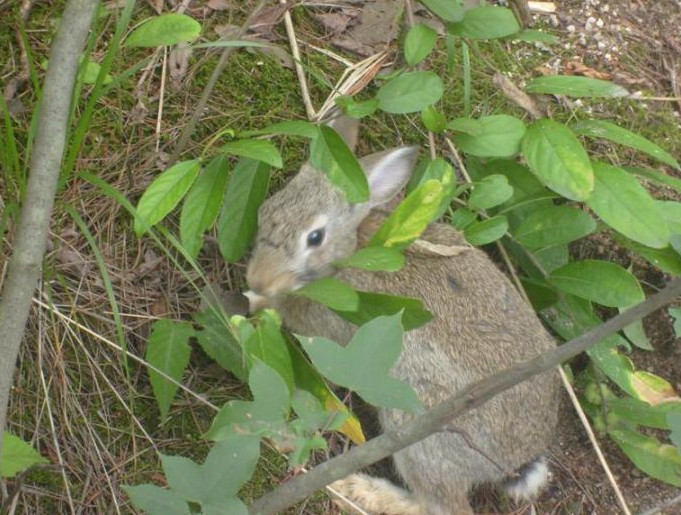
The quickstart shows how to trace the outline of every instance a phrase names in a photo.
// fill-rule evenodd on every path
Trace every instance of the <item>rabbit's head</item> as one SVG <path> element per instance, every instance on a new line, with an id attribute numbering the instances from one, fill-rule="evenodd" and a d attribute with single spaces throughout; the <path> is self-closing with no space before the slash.
<path id="1" fill-rule="evenodd" d="M 260 207 L 258 219 L 259 226 L 254 249 L 247 271 L 247 281 L 251 289 L 247 294 L 251 303 L 251 311 L 271 305 L 280 296 L 295 290 L 316 279 L 334 273 L 334 262 L 349 257 L 357 249 L 357 229 L 372 208 L 386 203 L 402 189 L 408 180 L 418 153 L 418 147 L 400 147 L 361 158 L 360 163 L 367 176 L 370 189 L 370 199 L 363 203 L 350 204 L 341 190 L 334 186 L 321 171 L 306 163 L 288 185 L 270 198 Z M 332 124 L 352 148 L 352 137 Z"/>

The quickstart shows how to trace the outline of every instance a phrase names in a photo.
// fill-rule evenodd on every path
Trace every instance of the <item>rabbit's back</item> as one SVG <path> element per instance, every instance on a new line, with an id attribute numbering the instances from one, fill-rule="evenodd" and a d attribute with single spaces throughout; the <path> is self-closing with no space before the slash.
<path id="1" fill-rule="evenodd" d="M 447 224 L 432 224 L 421 239 L 454 251 L 457 255 L 445 257 L 434 252 L 413 247 L 407 251 L 407 264 L 398 272 L 370 272 L 354 269 L 343 269 L 336 276 L 360 290 L 420 298 L 435 317 L 427 325 L 405 333 L 403 354 L 391 374 L 413 386 L 426 407 L 433 407 L 472 382 L 488 377 L 516 363 L 533 358 L 555 345 L 529 305 L 525 302 L 507 278 L 483 252 L 466 244 L 461 235 Z M 476 484 L 501 480 L 518 468 L 543 454 L 550 443 L 557 416 L 558 383 L 556 372 L 548 372 L 525 382 L 497 396 L 479 408 L 455 419 L 449 428 L 395 455 L 395 463 L 400 474 L 415 492 L 428 493 L 438 499 L 452 499 Z M 283 318 L 295 333 L 324 336 L 346 345 L 354 331 L 354 327 L 323 306 L 294 297 L 281 307 Z M 389 431 L 407 421 L 412 415 L 396 410 L 379 410 L 382 428 Z"/>

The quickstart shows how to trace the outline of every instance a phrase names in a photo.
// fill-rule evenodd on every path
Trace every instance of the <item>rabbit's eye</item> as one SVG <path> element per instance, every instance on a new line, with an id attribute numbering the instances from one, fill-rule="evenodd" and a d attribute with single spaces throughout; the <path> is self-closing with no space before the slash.
<path id="1" fill-rule="evenodd" d="M 325 231 L 322 227 L 322 229 L 317 229 L 310 232 L 307 237 L 307 243 L 308 247 L 317 247 L 321 245 L 324 240 L 325 235 Z"/>

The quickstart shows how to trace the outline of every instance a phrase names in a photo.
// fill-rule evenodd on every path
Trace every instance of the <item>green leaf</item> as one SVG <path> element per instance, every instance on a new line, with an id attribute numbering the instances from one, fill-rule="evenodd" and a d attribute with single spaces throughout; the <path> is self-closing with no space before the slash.
<path id="1" fill-rule="evenodd" d="M 449 22 L 457 22 L 462 20 L 464 15 L 464 10 L 460 1 L 452 0 L 420 0 L 421 3 L 434 14 L 443 20 Z"/>
<path id="2" fill-rule="evenodd" d="M 681 179 L 676 178 L 659 171 L 640 167 L 635 167 L 627 166 L 622 168 L 626 170 L 626 171 L 645 178 L 661 186 L 668 186 L 674 189 L 678 192 L 681 192 Z"/>
<path id="3" fill-rule="evenodd" d="M 329 126 L 319 126 L 317 136 L 312 142 L 310 153 L 310 162 L 318 169 L 324 172 L 332 183 L 344 192 L 348 202 L 353 203 L 366 202 L 369 198 L 369 188 L 367 179 L 357 159 L 340 136 Z"/>
<path id="4" fill-rule="evenodd" d="M 264 135 L 271 134 L 275 135 L 298 136 L 312 139 L 318 135 L 317 126 L 309 122 L 301 120 L 294 120 L 292 121 L 279 122 L 257 130 L 243 132 L 240 135 L 244 137 L 250 137 L 258 135 Z"/>
<path id="5" fill-rule="evenodd" d="M 227 184 L 229 159 L 224 154 L 214 158 L 206 167 L 189 191 L 182 208 L 180 219 L 180 238 L 184 247 L 193 259 L 197 257 L 203 242 L 203 234 L 216 220 Z"/>
<path id="6" fill-rule="evenodd" d="M 654 350 L 654 349 L 644 330 L 642 319 L 640 319 L 622 329 L 625 335 L 632 344 L 641 349 L 648 350 Z M 620 313 L 627 311 L 627 308 L 623 307 L 619 307 L 618 309 Z"/>
<path id="7" fill-rule="evenodd" d="M 612 430 L 608 432 L 612 438 L 635 464 L 642 471 L 655 478 L 681 488 L 681 451 L 674 446 L 660 443 L 655 437 L 649 437 L 637 432 L 622 430 Z"/>
<path id="8" fill-rule="evenodd" d="M 467 134 L 471 136 L 480 136 L 483 132 L 483 127 L 479 120 L 471 118 L 462 117 L 454 119 L 447 123 L 446 127 L 452 131 L 459 132 Z"/>
<path id="9" fill-rule="evenodd" d="M 254 359 L 259 360 L 277 372 L 286 383 L 291 393 L 294 391 L 295 382 L 292 363 L 288 348 L 287 342 L 281 332 L 280 321 L 274 316 L 274 312 L 267 310 L 261 312 L 256 330 L 244 343 L 244 347 L 248 356 L 250 362 Z"/>
<path id="10" fill-rule="evenodd" d="M 358 308 L 359 300 L 357 293 L 351 286 L 344 282 L 332 277 L 326 277 L 307 284 L 303 287 L 291 293 L 291 295 L 302 296 L 306 297 L 323 304 L 331 308 L 346 311 L 354 311 Z"/>
<path id="11" fill-rule="evenodd" d="M 622 169 L 601 163 L 594 163 L 593 167 L 596 180 L 595 188 L 591 196 L 587 201 L 587 205 L 607 224 L 628 238 L 653 248 L 662 248 L 668 246 L 670 236 L 668 227 L 649 193 L 632 177 Z"/>
<path id="12" fill-rule="evenodd" d="M 552 34 L 538 30 L 530 29 L 526 29 L 510 36 L 509 39 L 517 41 L 532 42 L 538 42 L 548 44 L 557 44 L 561 41 L 558 37 Z"/>
<path id="13" fill-rule="evenodd" d="M 615 234 L 615 239 L 618 243 L 642 256 L 649 262 L 656 267 L 667 273 L 674 275 L 681 275 L 681 255 L 669 246 L 662 249 L 655 249 L 641 244 L 617 234 Z"/>
<path id="14" fill-rule="evenodd" d="M 681 412 L 674 412 L 667 415 L 667 424 L 671 430 L 670 439 L 681 453 Z"/>
<path id="15" fill-rule="evenodd" d="M 174 45 L 183 42 L 190 42 L 196 39 L 200 35 L 201 29 L 201 25 L 195 20 L 187 15 L 175 13 L 167 13 L 149 19 L 132 31 L 125 42 L 125 46 L 132 47 L 153 47 L 169 45 Z"/>
<path id="16" fill-rule="evenodd" d="M 426 106 L 421 112 L 421 119 L 424 125 L 428 130 L 437 133 L 443 132 L 446 127 L 446 120 L 445 116 L 441 113 L 433 106 Z"/>
<path id="17" fill-rule="evenodd" d="M 505 216 L 497 216 L 486 220 L 474 222 L 466 227 L 464 231 L 465 238 L 470 244 L 478 246 L 490 243 L 499 239 L 504 236 L 508 229 L 508 223 Z"/>
<path id="18" fill-rule="evenodd" d="M 294 371 L 296 387 L 311 393 L 321 402 L 329 413 L 337 413 L 339 417 L 343 417 L 344 421 L 338 430 L 347 436 L 353 443 L 360 444 L 366 441 L 359 421 L 337 397 L 320 374 L 309 361 L 302 351 L 299 346 L 287 341 Z"/>
<path id="19" fill-rule="evenodd" d="M 673 318 L 674 322 L 673 323 L 673 327 L 676 338 L 681 338 L 681 307 L 669 307 L 668 310 L 669 315 Z"/>
<path id="20" fill-rule="evenodd" d="M 146 355 L 146 361 L 176 381 L 180 382 L 189 361 L 191 350 L 188 341 L 195 333 L 191 324 L 187 322 L 180 322 L 167 319 L 163 319 L 155 322 L 147 344 Z M 169 408 L 176 394 L 178 386 L 150 368 L 149 373 L 151 385 L 161 413 L 161 419 L 165 419 L 168 413 Z"/>
<path id="21" fill-rule="evenodd" d="M 138 238 L 151 227 L 163 219 L 166 215 L 172 211 L 193 184 L 200 170 L 200 160 L 191 160 L 177 163 L 159 175 L 149 186 L 139 200 L 134 225 Z"/>
<path id="22" fill-rule="evenodd" d="M 79 79 L 85 84 L 95 84 L 100 73 L 101 69 L 101 65 L 97 62 L 85 59 L 85 64 L 81 63 L 79 71 Z M 113 81 L 113 76 L 106 74 L 102 82 L 103 86 L 109 84 Z"/>
<path id="23" fill-rule="evenodd" d="M 422 109 L 439 101 L 443 93 L 443 84 L 441 78 L 433 71 L 416 71 L 403 73 L 393 78 L 382 85 L 378 91 L 376 97 L 379 101 L 379 108 L 386 112 L 394 114 L 401 114 L 421 111 Z"/>
<path id="24" fill-rule="evenodd" d="M 485 177 L 480 181 L 474 183 L 474 187 L 468 199 L 468 207 L 479 210 L 483 210 L 498 206 L 513 196 L 513 188 L 508 184 L 508 180 L 505 176 L 498 174 L 493 174 Z"/>
<path id="25" fill-rule="evenodd" d="M 230 155 L 235 155 L 261 161 L 275 167 L 280 168 L 283 166 L 281 155 L 275 146 L 270 142 L 266 140 L 243 139 L 229 142 L 221 146 L 221 150 Z"/>
<path id="26" fill-rule="evenodd" d="M 452 216 L 451 220 L 452 226 L 459 230 L 463 230 L 469 226 L 476 221 L 477 217 L 476 213 L 465 208 L 460 208 L 455 210 Z"/>
<path id="27" fill-rule="evenodd" d="M 335 101 L 337 106 L 341 107 L 344 113 L 351 117 L 359 119 L 373 114 L 379 107 L 380 103 L 378 99 L 374 98 L 363 101 L 357 101 L 352 96 L 346 95 L 338 96 Z"/>
<path id="28" fill-rule="evenodd" d="M 629 272 L 615 263 L 595 260 L 586 260 L 570 263 L 552 272 L 548 278 L 548 282 L 553 286 L 566 293 L 572 294 L 582 298 L 590 300 L 602 305 L 611 307 L 630 306 L 644 300 L 645 296 L 636 278 Z"/>
<path id="29" fill-rule="evenodd" d="M 222 367 L 232 373 L 241 381 L 246 381 L 248 374 L 249 363 L 243 349 L 228 327 L 225 327 L 225 321 L 211 308 L 194 315 L 194 321 L 203 327 L 196 332 L 197 341 L 205 353 Z"/>
<path id="30" fill-rule="evenodd" d="M 625 146 L 639 150 L 664 163 L 679 169 L 680 165 L 672 156 L 657 145 L 642 136 L 616 125 L 610 122 L 598 120 L 584 120 L 579 122 L 572 127 L 573 131 L 578 134 L 588 136 L 593 138 L 606 139 Z"/>
<path id="31" fill-rule="evenodd" d="M 409 66 L 414 66 L 427 57 L 434 49 L 437 37 L 437 32 L 428 26 L 421 24 L 417 24 L 410 29 L 407 34 L 404 43 L 404 48 L 405 60 Z"/>
<path id="32" fill-rule="evenodd" d="M 256 361 L 249 374 L 249 386 L 253 395 L 254 401 L 245 401 L 235 400 L 227 402 L 216 415 L 209 430 L 204 437 L 216 441 L 220 441 L 233 438 L 235 434 L 261 436 L 271 436 L 285 429 L 290 406 L 290 392 L 283 378 L 274 370 L 261 362 Z"/>
<path id="33" fill-rule="evenodd" d="M 523 245 L 533 249 L 568 243 L 592 233 L 596 228 L 596 224 L 589 214 L 577 208 L 562 206 L 553 206 L 534 211 L 526 218 L 514 232 L 515 239 Z"/>
<path id="34" fill-rule="evenodd" d="M 405 330 L 408 331 L 417 328 L 431 320 L 434 316 L 423 305 L 422 301 L 418 299 L 370 292 L 358 291 L 359 301 L 359 306 L 354 312 L 337 310 L 334 310 L 338 315 L 354 324 L 359 326 L 368 322 L 379 316 L 388 316 L 402 312 L 402 323 Z"/>
<path id="35" fill-rule="evenodd" d="M 681 203 L 672 201 L 655 201 L 655 203 L 661 216 L 665 219 L 671 234 L 677 235 L 681 235 Z"/>
<path id="36" fill-rule="evenodd" d="M 616 398 L 606 400 L 606 405 L 608 412 L 612 412 L 618 417 L 639 425 L 661 429 L 668 429 L 671 428 L 666 418 L 670 415 L 681 415 L 681 402 L 679 401 L 661 403 L 656 405 L 652 405 L 647 402 L 633 398 Z"/>
<path id="37" fill-rule="evenodd" d="M 443 183 L 432 179 L 425 182 L 409 194 L 406 198 L 387 219 L 369 242 L 369 246 L 384 246 L 399 249 L 405 248 L 420 236 L 433 219 L 438 211 L 443 193 Z"/>
<path id="38" fill-rule="evenodd" d="M 549 75 L 540 77 L 530 80 L 526 87 L 527 93 L 534 93 L 562 95 L 576 97 L 619 97 L 628 96 L 628 91 L 623 87 L 608 81 L 580 76 Z"/>
<path id="39" fill-rule="evenodd" d="M 231 176 L 224 198 L 222 210 L 218 224 L 218 240 L 221 253 L 225 260 L 232 262 L 239 261 L 250 243 L 257 229 L 257 222 L 258 210 L 266 195 L 269 185 L 270 167 L 262 162 L 250 159 L 242 159 L 237 164 Z"/>
<path id="40" fill-rule="evenodd" d="M 350 257 L 336 263 L 341 266 L 358 268 L 373 271 L 386 271 L 393 272 L 399 270 L 404 266 L 405 260 L 404 256 L 396 249 L 385 247 L 366 247 L 357 251 Z"/>
<path id="41" fill-rule="evenodd" d="M 161 455 L 162 465 L 171 489 L 186 500 L 203 505 L 212 505 L 219 506 L 223 500 L 236 496 L 239 490 L 253 475 L 260 453 L 259 437 L 234 435 L 216 443 L 209 452 L 202 466 L 189 459 L 176 456 Z"/>
<path id="42" fill-rule="evenodd" d="M 455 22 L 448 25 L 448 30 L 451 34 L 471 39 L 488 39 L 501 38 L 518 32 L 521 28 L 515 16 L 511 10 L 506 8 L 490 6 L 482 6 L 474 8 L 465 11 L 463 18 L 460 22 Z"/>
<path id="43" fill-rule="evenodd" d="M 438 181 L 443 185 L 443 190 L 439 207 L 433 216 L 433 220 L 442 217 L 447 211 L 456 192 L 456 180 L 453 168 L 445 159 L 439 157 L 429 161 L 422 173 L 415 182 L 416 187 L 420 186 L 429 180 L 433 179 Z M 407 191 L 410 193 L 416 188 L 408 186 Z"/>
<path id="44" fill-rule="evenodd" d="M 298 337 L 312 361 L 321 373 L 333 383 L 347 388 L 355 392 L 372 405 L 408 411 L 421 411 L 422 406 L 413 389 L 405 383 L 395 379 L 389 375 L 390 370 L 395 364 L 401 353 L 403 332 L 401 324 L 401 313 L 387 317 L 379 317 L 359 328 L 347 346 L 343 347 L 332 341 L 322 338 Z"/>
<path id="45" fill-rule="evenodd" d="M 14 435 L 6 431 L 2 433 L 2 454 L 0 457 L 0 477 L 5 478 L 13 478 L 16 474 L 25 470 L 34 465 L 42 463 L 48 463 L 48 461 L 39 454 L 29 443 Z"/>
<path id="46" fill-rule="evenodd" d="M 563 196 L 572 200 L 587 200 L 594 188 L 594 175 L 589 157 L 579 141 L 570 129 L 547 118 L 534 122 L 528 129 L 522 142 L 523 153 L 530 169 L 545 185 Z"/>
<path id="47" fill-rule="evenodd" d="M 181 496 L 170 490 L 166 490 L 154 485 L 148 484 L 133 486 L 122 486 L 136 508 L 151 515 L 190 515 L 191 512 L 187 503 Z"/>
<path id="48" fill-rule="evenodd" d="M 510 157 L 519 153 L 522 139 L 526 131 L 525 125 L 520 119 L 507 115 L 493 115 L 473 120 L 474 124 L 468 124 L 467 130 L 455 135 L 454 140 L 456 144 L 463 152 L 480 157 Z M 457 130 L 455 126 L 461 128 L 466 126 L 462 119 L 451 121 L 448 127 Z M 467 131 L 474 131 L 474 135 Z M 476 125 L 475 129 L 471 128 Z"/>

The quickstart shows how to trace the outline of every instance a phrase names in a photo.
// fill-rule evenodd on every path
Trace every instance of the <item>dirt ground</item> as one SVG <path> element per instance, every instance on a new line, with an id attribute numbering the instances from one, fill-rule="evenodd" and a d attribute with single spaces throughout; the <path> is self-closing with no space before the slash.
<path id="1" fill-rule="evenodd" d="M 207 449 L 200 439 L 214 413 L 195 398 L 183 396 L 175 403 L 169 420 L 160 424 L 144 369 L 132 367 L 131 393 L 118 351 L 109 344 L 118 340 L 93 252 L 72 220 L 56 217 L 48 251 L 46 280 L 63 315 L 37 304 L 28 331 L 12 396 L 10 429 L 35 443 L 54 465 L 9 484 L 18 493 L 12 513 L 63 513 L 74 503 L 82 513 L 132 512 L 119 485 L 163 480 L 154 450 L 200 458 Z M 677 0 L 556 0 L 556 13 L 535 15 L 535 25 L 549 29 L 561 38 L 560 48 L 548 51 L 530 75 L 571 72 L 610 79 L 641 95 L 640 103 L 616 114 L 619 123 L 645 134 L 678 157 L 681 153 L 681 2 Z M 120 206 L 81 180 L 62 192 L 62 203 L 77 206 L 99 239 L 103 258 L 109 265 L 131 352 L 143 356 L 151 320 L 163 316 L 185 317 L 198 309 L 197 296 L 171 262 L 147 242 L 137 242 L 122 221 Z M 179 85 L 167 96 L 160 150 L 155 149 L 156 110 L 159 99 L 159 83 L 145 75 L 133 93 L 120 95 L 130 105 L 116 106 L 115 122 L 94 128 L 91 142 L 78 165 L 83 169 L 93 169 L 129 198 L 137 198 L 160 169 L 206 82 L 204 59 L 175 77 Z M 474 505 L 479 513 L 621 514 L 612 490 L 566 394 L 561 411 L 560 430 L 550 451 L 551 484 L 533 506 L 512 507 L 485 488 L 475 494 Z M 225 98 L 213 98 L 193 150 L 197 150 L 230 115 L 234 127 L 258 126 L 305 113 L 297 89 L 285 89 L 266 64 L 249 57 L 232 61 L 234 84 L 226 77 Z M 681 495 L 681 491 L 644 475 L 605 436 L 598 439 L 632 513 L 645 512 Z M 655 352 L 633 351 L 632 359 L 638 368 L 663 376 L 681 393 L 681 340 L 675 337 L 670 317 L 662 310 L 643 321 Z M 571 248 L 576 257 L 609 259 L 631 268 L 649 293 L 663 286 L 666 276 L 599 235 Z M 244 393 L 244 388 L 201 355 L 193 360 L 184 383 L 217 405 Z M 242 22 L 252 2 L 221 0 L 188 2 L 189 12 L 219 34 Z M 243 265 L 226 266 L 212 240 L 200 258 L 210 281 L 223 283 L 226 289 L 239 290 L 243 284 Z M 283 459 L 269 454 L 263 459 L 262 472 L 244 497 L 255 497 L 285 477 Z M 37 2 L 28 34 L 37 54 L 45 54 L 44 25 L 61 2 Z M 331 45 L 335 37 L 323 23 L 296 16 L 301 41 L 318 46 Z M 0 46 L 0 55 L 12 55 L 2 73 L 3 87 L 21 72 L 21 55 L 13 41 Z M 321 494 L 289 513 L 340 513 L 339 509 Z M 17 118 L 27 123 L 30 104 L 26 93 L 15 95 L 10 106 Z M 393 139 L 400 127 L 390 120 L 379 127 L 382 135 L 364 145 L 380 145 L 381 137 Z M 285 46 L 285 32 L 280 22 L 275 29 L 260 29 L 261 35 Z M 651 185 L 659 198 L 681 200 L 672 189 Z M 276 106 L 269 112 L 256 106 L 259 98 L 276 98 Z M 277 55 L 288 77 L 295 77 L 285 54 Z M 681 502 L 659 513 L 681 514 Z M 285 148 L 282 153 L 299 160 L 300 150 Z M 560 99 L 567 111 L 583 103 Z M 64 490 L 62 478 L 67 475 L 75 491 Z M 340 28 L 347 20 L 337 17 L 326 19 Z M 133 412 L 120 407 L 133 396 Z M 611 157 L 609 146 L 592 150 Z M 627 164 L 636 160 L 625 154 L 616 156 Z M 6 245 L 0 254 L 0 269 L 6 262 Z M 149 0 L 147 17 L 159 2 Z M 109 109 L 119 98 L 103 101 Z M 100 337 L 82 336 L 84 328 Z M 0 10 L 13 2 L 0 0 Z M 523 51 L 516 54 L 522 68 Z M 665 173 L 681 175 L 666 166 Z M 285 179 L 276 177 L 275 187 Z"/>

